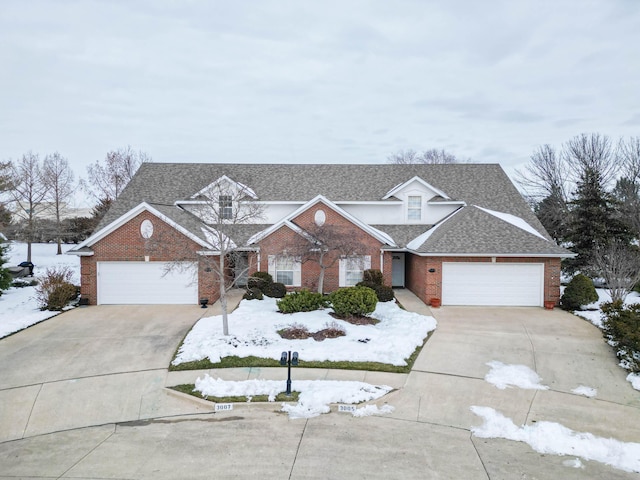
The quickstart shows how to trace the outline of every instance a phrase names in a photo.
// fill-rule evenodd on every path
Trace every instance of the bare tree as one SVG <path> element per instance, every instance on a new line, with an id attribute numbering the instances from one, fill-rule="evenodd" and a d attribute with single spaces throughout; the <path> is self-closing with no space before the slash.
<path id="1" fill-rule="evenodd" d="M 324 280 L 326 271 L 331 268 L 342 259 L 347 259 L 352 262 L 361 262 L 363 257 L 362 243 L 356 240 L 349 228 L 337 225 L 326 224 L 318 225 L 314 223 L 300 230 L 294 240 L 285 245 L 281 256 L 296 258 L 302 264 L 309 262 L 317 263 L 319 267 L 319 275 L 317 285 L 317 293 L 324 293 Z"/>
<path id="2" fill-rule="evenodd" d="M 566 203 L 568 199 L 567 191 L 568 169 L 563 156 L 558 154 L 552 146 L 546 144 L 537 148 L 531 156 L 529 164 L 525 166 L 524 170 L 516 170 L 516 180 L 531 197 L 539 199 L 550 197 L 561 199 Z"/>
<path id="3" fill-rule="evenodd" d="M 458 163 L 458 159 L 452 154 L 442 149 L 430 149 L 423 152 L 418 152 L 412 149 L 408 149 L 406 150 L 401 150 L 388 156 L 387 159 L 389 163 L 400 164 L 449 164 Z"/>
<path id="4" fill-rule="evenodd" d="M 17 162 L 11 164 L 11 180 L 12 188 L 10 192 L 15 206 L 16 214 L 20 217 L 25 220 L 26 226 L 27 257 L 26 261 L 31 262 L 31 248 L 35 232 L 35 225 L 38 214 L 45 208 L 43 202 L 47 196 L 48 192 L 48 186 L 43 179 L 39 157 L 38 155 L 31 152 L 28 152 Z"/>
<path id="5" fill-rule="evenodd" d="M 594 252 L 593 259 L 596 269 L 604 279 L 607 286 L 607 290 L 613 301 L 623 301 L 633 288 L 640 280 L 640 253 L 637 248 L 620 241 L 615 241 L 606 246 L 596 248 Z"/>
<path id="6" fill-rule="evenodd" d="M 97 161 L 87 167 L 89 182 L 93 187 L 92 194 L 97 198 L 102 199 L 115 200 L 120 194 L 136 172 L 142 163 L 151 161 L 151 157 L 142 151 L 134 152 L 129 145 L 126 148 L 108 152 L 103 162 Z"/>
<path id="7" fill-rule="evenodd" d="M 62 210 L 74 192 L 74 175 L 66 158 L 55 152 L 54 154 L 48 155 L 44 159 L 42 171 L 43 181 L 47 187 L 48 193 L 47 197 L 53 205 L 56 225 L 57 255 L 62 255 L 61 241 L 62 233 Z"/>
<path id="8" fill-rule="evenodd" d="M 224 180 L 214 183 L 201 191 L 196 204 L 191 206 L 190 211 L 204 223 L 203 232 L 212 250 L 198 253 L 182 245 L 170 245 L 175 258 L 169 265 L 169 270 L 180 270 L 189 265 L 199 264 L 204 271 L 212 275 L 213 283 L 217 285 L 222 314 L 224 336 L 229 334 L 228 319 L 228 291 L 236 286 L 239 279 L 244 278 L 252 266 L 247 262 L 249 258 L 236 243 L 237 239 L 246 237 L 246 225 L 260 223 L 263 219 L 264 205 L 258 201 L 254 192 L 243 184 Z M 157 238 L 151 248 L 166 248 L 166 239 Z"/>
<path id="9" fill-rule="evenodd" d="M 595 133 L 590 134 L 582 134 L 574 137 L 565 144 L 563 150 L 564 160 L 568 166 L 570 173 L 572 173 L 575 181 L 579 180 L 587 170 L 597 173 L 601 178 L 604 186 L 608 185 L 613 179 L 621 166 L 618 161 L 608 136 Z"/>
<path id="10" fill-rule="evenodd" d="M 617 149 L 617 154 L 624 168 L 623 172 L 623 176 L 636 183 L 640 181 L 640 137 L 631 137 L 627 139 L 620 138 Z"/>
<path id="11" fill-rule="evenodd" d="M 419 159 L 420 155 L 416 151 L 411 149 L 401 150 L 388 156 L 387 159 L 389 163 L 400 164 L 414 164 L 419 163 Z"/>

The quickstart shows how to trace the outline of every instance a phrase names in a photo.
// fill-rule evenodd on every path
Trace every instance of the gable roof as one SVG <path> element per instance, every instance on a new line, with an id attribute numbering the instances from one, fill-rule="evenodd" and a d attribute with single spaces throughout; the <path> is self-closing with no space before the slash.
<path id="1" fill-rule="evenodd" d="M 556 246 L 527 203 L 498 164 L 399 165 L 391 164 L 244 164 L 144 163 L 98 226 L 99 230 L 112 223 L 143 202 L 149 205 L 202 241 L 208 243 L 202 231 L 202 222 L 194 215 L 175 205 L 193 202 L 193 196 L 218 180 L 225 178 L 248 188 L 263 202 L 298 204 L 304 210 L 311 202 L 321 199 L 341 214 L 358 224 L 392 248 L 403 248 L 429 229 L 432 225 L 365 225 L 340 208 L 340 203 L 381 202 L 397 201 L 386 196 L 416 178 L 439 193 L 432 201 L 461 206 L 463 211 L 455 220 L 439 227 L 414 251 L 421 254 L 434 253 L 512 253 L 528 254 L 571 255 L 567 251 Z M 230 235 L 237 245 L 245 245 L 250 237 L 262 231 L 271 231 L 275 224 L 263 225 L 234 225 Z M 518 218 L 541 236 L 519 228 L 506 218 Z M 503 234 L 490 234 L 493 228 Z"/>
<path id="2" fill-rule="evenodd" d="M 253 236 L 249 241 L 250 244 L 258 242 L 285 225 L 301 235 L 305 235 L 305 231 L 293 223 L 292 220 L 308 209 L 320 203 L 331 209 L 384 244 L 391 246 L 396 246 L 392 238 L 382 231 L 362 222 L 323 196 L 319 195 L 308 202 L 275 224 L 263 231 Z"/>
<path id="3" fill-rule="evenodd" d="M 451 200 L 447 194 L 436 187 L 433 186 L 423 179 L 415 175 L 414 177 L 398 185 L 385 194 L 383 199 L 387 199 L 393 196 L 404 188 L 411 183 L 415 181 L 421 184 L 428 189 L 433 191 L 436 195 L 446 200 Z"/>
<path id="4" fill-rule="evenodd" d="M 416 253 L 424 255 L 497 256 L 535 256 L 566 257 L 573 256 L 570 252 L 558 246 L 551 240 L 545 238 L 532 228 L 528 229 L 498 215 L 476 206 L 463 207 L 451 215 L 427 232 L 408 244 L 408 248 Z"/>

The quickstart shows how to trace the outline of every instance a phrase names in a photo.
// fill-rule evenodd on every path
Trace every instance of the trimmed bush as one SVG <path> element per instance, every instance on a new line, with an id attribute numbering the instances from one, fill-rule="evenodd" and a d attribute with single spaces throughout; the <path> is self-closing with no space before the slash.
<path id="1" fill-rule="evenodd" d="M 393 291 L 391 287 L 385 285 L 362 281 L 356 284 L 356 286 L 361 287 L 366 287 L 370 288 L 375 291 L 378 301 L 384 302 L 393 300 L 395 297 Z"/>
<path id="2" fill-rule="evenodd" d="M 271 275 L 267 272 L 258 271 L 253 273 L 247 280 L 247 289 L 257 288 L 264 294 L 266 294 L 266 288 L 273 283 L 273 279 Z"/>
<path id="3" fill-rule="evenodd" d="M 594 302 L 598 300 L 598 296 L 592 281 L 590 278 L 583 274 L 576 274 L 566 287 L 560 301 L 561 307 L 565 310 L 578 310 L 583 306 Z"/>
<path id="4" fill-rule="evenodd" d="M 283 283 L 275 282 L 268 285 L 265 289 L 263 293 L 268 296 L 272 298 L 283 298 L 287 293 L 286 287 Z"/>
<path id="5" fill-rule="evenodd" d="M 640 372 L 640 304 L 636 304 L 624 305 L 622 301 L 618 301 L 605 303 L 601 307 L 603 315 L 604 334 L 608 341 L 615 349 L 622 366 L 636 373 Z"/>
<path id="6" fill-rule="evenodd" d="M 369 283 L 375 285 L 384 285 L 384 278 L 383 274 L 380 270 L 376 269 L 368 269 L 363 272 L 363 283 Z"/>
<path id="7" fill-rule="evenodd" d="M 248 289 L 247 290 L 243 296 L 243 299 L 248 300 L 263 300 L 263 294 L 262 292 L 259 288 L 253 287 Z"/>
<path id="8" fill-rule="evenodd" d="M 341 288 L 331 293 L 329 299 L 334 310 L 337 316 L 342 317 L 347 317 L 359 315 L 362 316 L 370 314 L 374 311 L 378 301 L 376 293 L 373 289 L 363 286 Z"/>
<path id="9" fill-rule="evenodd" d="M 379 302 L 386 302 L 394 300 L 395 296 L 392 287 L 384 285 L 378 285 L 374 290 L 376 293 Z"/>
<path id="10" fill-rule="evenodd" d="M 303 325 L 298 323 L 294 323 L 288 327 L 278 332 L 282 338 L 291 340 L 300 339 L 306 339 L 312 336 L 307 327 Z"/>
<path id="11" fill-rule="evenodd" d="M 322 293 L 311 292 L 308 290 L 300 290 L 302 291 L 293 292 L 286 295 L 277 302 L 277 306 L 282 313 L 292 313 L 312 311 L 327 307 L 327 300 Z"/>

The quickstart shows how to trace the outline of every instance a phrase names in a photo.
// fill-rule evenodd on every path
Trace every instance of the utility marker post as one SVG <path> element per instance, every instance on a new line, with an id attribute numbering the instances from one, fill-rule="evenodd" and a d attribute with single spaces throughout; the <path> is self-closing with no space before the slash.
<path id="1" fill-rule="evenodd" d="M 281 355 L 280 364 L 283 366 L 288 366 L 288 373 L 286 385 L 286 395 L 289 396 L 291 395 L 291 366 L 298 366 L 298 352 L 284 351 Z"/>

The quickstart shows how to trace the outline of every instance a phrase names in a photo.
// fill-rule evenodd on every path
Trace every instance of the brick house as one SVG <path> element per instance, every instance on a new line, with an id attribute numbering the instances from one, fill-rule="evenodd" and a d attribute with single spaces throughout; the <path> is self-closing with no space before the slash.
<path id="1" fill-rule="evenodd" d="M 235 253 L 228 275 L 245 275 L 258 270 L 267 271 L 290 288 L 316 288 L 319 277 L 319 263 L 304 260 L 292 246 L 313 237 L 312 232 L 321 227 L 348 236 L 351 252 L 327 252 L 335 260 L 324 274 L 324 292 L 357 283 L 366 267 L 382 270 L 387 284 L 410 289 L 427 303 L 439 298 L 443 305 L 498 305 L 539 306 L 560 300 L 560 260 L 573 254 L 556 245 L 498 164 L 413 165 L 261 164 L 178 164 L 144 163 L 99 225 L 95 233 L 70 253 L 81 256 L 81 294 L 92 304 L 196 303 L 205 296 L 211 303 L 218 298 L 218 287 L 211 269 L 220 259 L 220 251 Z M 260 207 L 260 215 L 236 215 L 251 205 Z"/>

